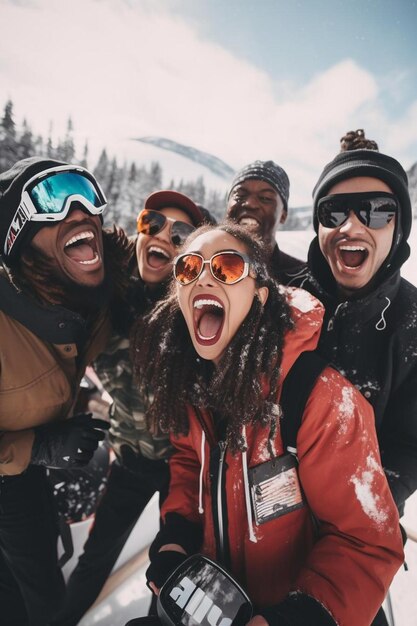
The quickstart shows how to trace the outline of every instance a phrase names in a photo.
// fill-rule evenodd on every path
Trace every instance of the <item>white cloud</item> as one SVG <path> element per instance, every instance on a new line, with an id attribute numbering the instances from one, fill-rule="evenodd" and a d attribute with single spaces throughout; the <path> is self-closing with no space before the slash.
<path id="1" fill-rule="evenodd" d="M 106 145 L 110 152 L 126 138 L 147 135 L 164 136 L 215 154 L 236 168 L 256 158 L 272 158 L 286 167 L 292 180 L 292 204 L 309 202 L 311 189 L 322 167 L 338 150 L 338 139 L 347 129 L 365 126 L 369 136 L 388 137 L 386 144 L 398 150 L 396 156 L 406 156 L 417 136 L 410 133 L 411 123 L 416 128 L 417 104 L 411 106 L 404 120 L 389 124 L 379 99 L 379 88 L 375 78 L 352 60 L 345 60 L 312 77 L 307 85 L 293 85 L 293 91 L 260 69 L 199 35 L 198 25 L 183 20 L 163 9 L 164 3 L 159 3 L 157 12 L 149 2 L 130 4 L 121 0 L 32 0 L 28 4 L 0 1 L 0 20 L 3 26 L 0 41 L 0 80 L 2 100 L 13 98 L 17 118 L 27 117 L 37 132 L 46 133 L 51 119 L 57 134 L 63 135 L 68 115 L 72 116 L 78 137 L 88 139 L 94 149 Z"/>

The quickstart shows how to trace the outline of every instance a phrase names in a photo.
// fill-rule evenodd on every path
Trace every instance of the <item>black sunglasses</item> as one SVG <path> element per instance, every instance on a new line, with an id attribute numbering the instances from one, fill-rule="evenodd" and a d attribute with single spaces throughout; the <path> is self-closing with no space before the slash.
<path id="1" fill-rule="evenodd" d="M 150 236 L 154 236 L 161 232 L 167 223 L 167 222 L 171 222 L 171 230 L 170 235 L 173 246 L 182 246 L 189 234 L 195 230 L 195 227 L 187 223 L 167 217 L 158 211 L 145 209 L 138 215 L 137 222 L 137 232 L 140 234 L 144 234 Z"/>
<path id="2" fill-rule="evenodd" d="M 322 198 L 318 201 L 317 208 L 317 216 L 319 221 L 324 227 L 331 228 L 336 228 L 341 226 L 348 218 L 350 212 L 353 211 L 362 224 L 372 229 L 380 229 L 384 227 L 398 214 L 399 206 L 397 198 L 392 194 L 384 192 L 366 192 L 362 193 L 350 193 L 330 195 Z"/>

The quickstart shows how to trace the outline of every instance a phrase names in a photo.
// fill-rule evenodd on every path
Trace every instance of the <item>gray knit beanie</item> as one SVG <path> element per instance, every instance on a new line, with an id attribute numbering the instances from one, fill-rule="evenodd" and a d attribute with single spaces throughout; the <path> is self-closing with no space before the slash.
<path id="1" fill-rule="evenodd" d="M 265 161 L 257 160 L 238 171 L 233 180 L 228 195 L 229 198 L 233 190 L 237 185 L 249 179 L 263 180 L 271 185 L 275 189 L 282 199 L 285 211 L 288 211 L 288 203 L 290 182 L 285 170 L 271 160 Z"/>

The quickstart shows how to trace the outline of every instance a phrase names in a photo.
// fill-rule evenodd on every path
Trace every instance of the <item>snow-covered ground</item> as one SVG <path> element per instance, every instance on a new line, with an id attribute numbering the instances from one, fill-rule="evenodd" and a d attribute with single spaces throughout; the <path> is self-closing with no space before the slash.
<path id="1" fill-rule="evenodd" d="M 136 526 L 115 567 L 116 573 L 111 577 L 102 593 L 102 597 L 80 622 L 79 626 L 123 626 L 130 618 L 146 615 L 150 600 L 150 593 L 146 587 L 144 575 L 147 565 L 146 548 L 157 530 L 158 524 L 157 498 L 153 498 Z M 417 626 L 417 543 L 408 540 L 405 549 L 408 572 L 401 568 L 393 582 L 390 593 L 395 621 L 391 626 Z M 277 238 L 283 250 L 298 258 L 305 259 L 309 243 L 314 235 L 313 231 L 279 231 Z M 417 286 L 417 224 L 415 224 L 409 242 L 413 252 L 403 269 L 402 275 Z M 404 517 L 402 521 L 405 527 L 413 531 L 417 536 L 417 492 L 407 503 Z M 81 546 L 87 535 L 89 521 L 74 526 L 75 554 L 79 553 Z M 64 572 L 67 577 L 75 563 L 75 556 L 66 566 Z"/>

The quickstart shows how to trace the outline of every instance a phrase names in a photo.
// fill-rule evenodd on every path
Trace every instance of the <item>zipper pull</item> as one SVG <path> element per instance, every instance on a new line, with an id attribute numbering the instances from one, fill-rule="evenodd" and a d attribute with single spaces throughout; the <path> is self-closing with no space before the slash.
<path id="1" fill-rule="evenodd" d="M 333 330 L 334 326 L 334 322 L 340 310 L 342 310 L 347 307 L 347 302 L 342 302 L 340 303 L 339 303 L 335 310 L 333 315 L 329 320 L 327 326 L 327 330 L 329 331 Z"/>
<path id="2" fill-rule="evenodd" d="M 225 452 L 227 447 L 227 442 L 223 440 L 221 441 L 219 441 L 218 444 L 221 454 L 222 455 L 224 455 Z"/>

